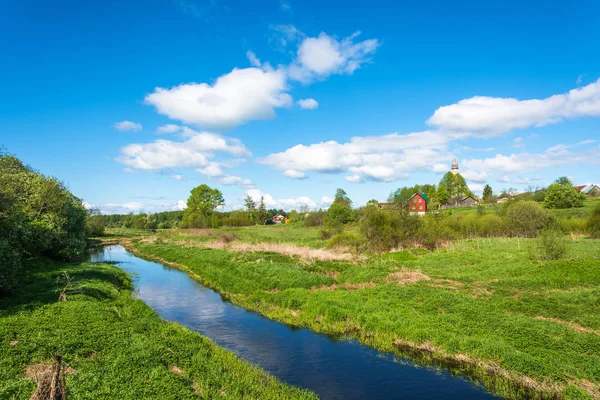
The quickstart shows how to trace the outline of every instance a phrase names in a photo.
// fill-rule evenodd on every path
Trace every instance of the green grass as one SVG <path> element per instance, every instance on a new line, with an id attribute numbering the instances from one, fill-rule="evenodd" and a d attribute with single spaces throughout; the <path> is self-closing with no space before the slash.
<path id="1" fill-rule="evenodd" d="M 11 297 L 0 300 L 0 399 L 28 399 L 35 387 L 34 382 L 23 375 L 26 368 L 30 364 L 51 362 L 55 355 L 61 354 L 66 363 L 79 373 L 66 376 L 69 399 L 171 399 L 204 398 L 242 398 L 246 399 L 317 398 L 312 394 L 283 384 L 259 369 L 216 346 L 208 339 L 177 324 L 164 321 L 150 308 L 131 294 L 132 285 L 129 276 L 117 267 L 105 264 L 79 263 L 59 263 L 47 261 L 28 262 L 20 277 L 22 284 Z M 68 272 L 75 284 L 66 302 L 58 302 L 58 291 L 65 284 L 56 278 Z M 182 375 L 170 371 L 174 365 L 183 371 Z"/>
<path id="2" fill-rule="evenodd" d="M 182 244 L 134 242 L 131 246 L 137 253 L 179 264 L 193 273 L 197 279 L 223 293 L 234 302 L 285 323 L 335 335 L 349 335 L 381 350 L 396 351 L 422 361 L 440 363 L 476 377 L 497 394 L 513 398 L 533 394 L 525 389 L 535 387 L 537 396 L 590 397 L 593 392 L 585 392 L 584 387 L 591 384 L 592 390 L 600 391 L 600 241 L 587 239 L 569 240 L 567 259 L 541 263 L 533 257 L 535 239 L 477 239 L 457 242 L 451 247 L 432 252 L 416 249 L 342 262 L 313 262 L 271 253 L 233 253 Z M 291 234 L 290 241 L 312 237 L 313 231 L 300 233 L 293 229 L 267 231 L 267 227 L 239 229 L 241 237 L 254 235 L 286 241 L 284 235 Z M 430 279 L 402 285 L 390 279 L 390 274 L 417 270 Z M 392 343 L 398 339 L 411 344 L 400 348 Z M 430 348 L 428 352 L 411 351 L 424 345 Z M 529 386 L 523 377 L 533 378 L 537 383 Z M 504 376 L 493 366 L 498 366 L 509 374 Z M 270 232 L 278 232 L 281 236 L 271 237 Z M 471 360 L 484 362 L 478 365 Z"/>

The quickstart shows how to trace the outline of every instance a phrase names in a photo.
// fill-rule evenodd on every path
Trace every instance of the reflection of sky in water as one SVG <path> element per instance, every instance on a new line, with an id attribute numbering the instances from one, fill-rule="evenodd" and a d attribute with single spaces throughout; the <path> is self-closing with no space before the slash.
<path id="1" fill-rule="evenodd" d="M 153 308 L 165 319 L 177 322 L 197 331 L 213 340 L 216 344 L 232 351 L 288 383 L 313 390 L 324 399 L 406 398 L 415 399 L 455 398 L 468 399 L 492 398 L 472 384 L 449 374 L 394 362 L 392 357 L 353 342 L 333 340 L 305 329 L 295 330 L 223 301 L 220 295 L 196 282 L 180 271 L 138 258 L 129 253 L 121 246 L 111 246 L 91 256 L 92 261 L 110 260 L 121 261 L 119 266 L 129 272 L 137 274 L 135 285 L 141 299 Z"/>

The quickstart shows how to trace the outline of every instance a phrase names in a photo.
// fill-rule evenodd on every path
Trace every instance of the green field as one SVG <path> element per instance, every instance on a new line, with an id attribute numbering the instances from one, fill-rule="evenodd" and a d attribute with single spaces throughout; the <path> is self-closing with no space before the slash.
<path id="1" fill-rule="evenodd" d="M 322 247 L 317 229 L 286 225 L 234 229 L 240 239 L 214 247 L 222 239 L 206 235 L 223 235 L 223 230 L 205 232 L 201 235 L 175 233 L 129 241 L 128 247 L 139 255 L 176 264 L 205 284 L 217 290 L 236 303 L 285 323 L 335 335 L 348 335 L 378 349 L 396 352 L 424 362 L 442 365 L 477 378 L 496 394 L 515 398 L 524 396 L 582 398 L 598 397 L 600 393 L 600 241 L 582 238 L 568 239 L 566 259 L 542 263 L 535 258 L 537 239 L 504 238 L 464 240 L 434 251 L 416 249 L 377 255 L 357 255 L 336 260 L 337 254 L 323 249 L 316 256 L 289 255 L 301 246 Z M 258 241 L 273 242 L 267 252 Z"/>
<path id="2" fill-rule="evenodd" d="M 177 324 L 163 321 L 152 309 L 132 296 L 130 276 L 113 265 L 86 263 L 61 263 L 49 261 L 29 261 L 19 276 L 21 284 L 11 297 L 0 301 L 0 399 L 29 399 L 36 386 L 31 376 L 34 370 L 40 374 L 51 369 L 55 355 L 62 355 L 68 397 L 76 399 L 147 399 L 230 398 L 248 399 L 317 398 L 310 393 L 284 385 L 261 370 L 239 359 L 235 355 L 216 346 L 206 338 Z M 66 284 L 60 278 L 66 271 L 74 285 L 66 291 L 67 301 L 58 302 L 59 292 Z"/>

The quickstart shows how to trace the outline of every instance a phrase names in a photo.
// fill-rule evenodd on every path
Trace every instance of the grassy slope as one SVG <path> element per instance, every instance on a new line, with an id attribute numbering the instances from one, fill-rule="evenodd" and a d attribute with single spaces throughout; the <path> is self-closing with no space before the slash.
<path id="1" fill-rule="evenodd" d="M 589 198 L 584 201 L 584 206 L 579 208 L 561 209 L 549 209 L 549 212 L 556 217 L 561 219 L 578 218 L 582 218 L 584 219 L 588 217 L 593 209 L 600 203 L 600 198 Z M 453 216 L 464 216 L 478 213 L 476 207 L 463 207 L 461 208 L 455 208 L 442 211 L 447 214 L 451 214 Z M 486 213 L 495 214 L 495 206 L 488 205 L 490 206 L 486 206 Z"/>
<path id="2" fill-rule="evenodd" d="M 171 244 L 164 242 L 134 244 L 135 250 L 141 254 L 180 264 L 192 271 L 198 279 L 224 293 L 237 303 L 278 320 L 328 333 L 353 335 L 370 345 L 385 350 L 394 350 L 393 340 L 400 339 L 428 348 L 427 357 L 447 361 L 457 355 L 454 360 L 484 360 L 485 366 L 461 365 L 470 373 L 477 376 L 499 394 L 516 397 L 524 394 L 505 380 L 493 378 L 488 374 L 494 364 L 517 375 L 535 378 L 539 389 L 553 390 L 554 384 L 568 397 L 585 397 L 584 385 L 591 394 L 600 387 L 600 241 L 581 239 L 569 242 L 570 259 L 543 263 L 530 260 L 529 247 L 535 242 L 513 239 L 460 241 L 450 248 L 430 253 L 424 251 L 398 252 L 354 262 L 309 262 L 280 255 L 261 253 L 232 254 L 222 250 L 202 249 L 196 242 Z M 419 270 L 431 279 L 403 285 L 388 281 L 388 275 L 404 270 Z M 248 229 L 248 235 L 268 227 Z M 522 385 L 529 386 L 525 380 L 520 379 Z M 556 319 L 542 321 L 539 317 Z"/>
<path id="3" fill-rule="evenodd" d="M 311 394 L 283 384 L 264 372 L 211 343 L 208 339 L 177 324 L 163 321 L 152 309 L 132 296 L 130 277 L 118 268 L 107 264 L 73 263 L 69 264 L 37 261 L 28 266 L 22 277 L 24 284 L 12 297 L 0 301 L 0 398 L 27 399 L 34 389 L 34 381 L 24 378 L 24 371 L 29 364 L 50 361 L 55 354 L 62 354 L 65 361 L 79 373 L 66 377 L 70 398 L 79 399 L 109 398 L 118 399 L 139 399 L 143 398 L 172 399 L 198 398 L 198 393 L 207 398 L 314 398 Z M 67 302 L 57 302 L 58 294 L 56 290 L 64 285 L 57 278 L 64 270 L 75 280 L 77 293 L 70 295 Z M 169 371 L 174 365 L 184 371 L 182 375 Z"/>

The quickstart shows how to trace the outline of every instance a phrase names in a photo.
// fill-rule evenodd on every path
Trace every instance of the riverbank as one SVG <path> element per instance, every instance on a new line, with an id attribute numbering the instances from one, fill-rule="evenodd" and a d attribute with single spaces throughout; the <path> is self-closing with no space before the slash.
<path id="1" fill-rule="evenodd" d="M 97 263 L 62 263 L 42 260 L 28 262 L 20 272 L 19 279 L 21 283 L 11 297 L 0 299 L 0 398 L 28 399 L 36 389 L 35 381 L 51 378 L 59 365 L 64 377 L 69 398 L 168 399 L 207 398 L 289 398 L 308 399 L 317 397 L 308 392 L 285 385 L 266 373 L 213 344 L 210 340 L 177 324 L 164 321 L 152 309 L 131 294 L 132 284 L 129 275 L 116 266 Z M 55 360 L 57 355 L 61 356 L 60 364 Z"/>
<path id="2" fill-rule="evenodd" d="M 139 255 L 178 266 L 207 286 L 214 288 L 235 303 L 287 324 L 333 335 L 354 337 L 366 344 L 384 351 L 393 351 L 419 361 L 441 365 L 476 378 L 494 393 L 506 397 L 538 397 L 593 398 L 600 394 L 600 303 L 600 248 L 598 240 L 580 239 L 570 241 L 568 259 L 549 262 L 535 261 L 529 254 L 535 240 L 501 239 L 461 241 L 447 248 L 431 252 L 419 249 L 350 260 L 308 260 L 301 257 L 260 251 L 233 251 L 236 247 L 217 249 L 202 244 L 215 239 L 204 234 L 192 239 L 189 235 L 132 240 L 127 247 Z"/>

